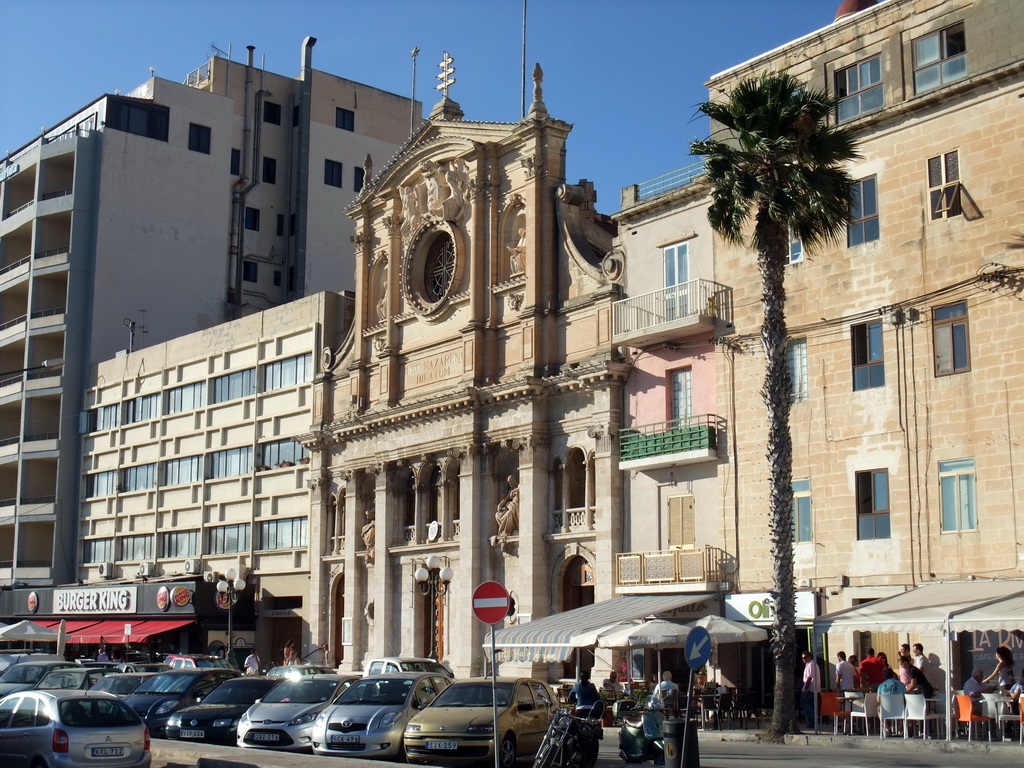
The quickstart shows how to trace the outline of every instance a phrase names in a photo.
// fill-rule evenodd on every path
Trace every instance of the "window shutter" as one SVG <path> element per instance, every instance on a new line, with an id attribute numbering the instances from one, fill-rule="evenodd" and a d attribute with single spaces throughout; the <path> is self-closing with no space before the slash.
<path id="1" fill-rule="evenodd" d="M 668 497 L 669 519 L 669 548 L 693 548 L 695 544 L 695 510 L 694 497 L 689 495 Z"/>

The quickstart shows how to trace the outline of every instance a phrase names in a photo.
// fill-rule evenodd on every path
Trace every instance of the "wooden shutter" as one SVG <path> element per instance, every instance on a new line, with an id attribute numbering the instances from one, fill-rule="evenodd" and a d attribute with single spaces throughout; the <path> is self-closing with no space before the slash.
<path id="1" fill-rule="evenodd" d="M 693 548 L 695 544 L 695 506 L 693 494 L 668 497 L 669 523 L 669 548 Z"/>

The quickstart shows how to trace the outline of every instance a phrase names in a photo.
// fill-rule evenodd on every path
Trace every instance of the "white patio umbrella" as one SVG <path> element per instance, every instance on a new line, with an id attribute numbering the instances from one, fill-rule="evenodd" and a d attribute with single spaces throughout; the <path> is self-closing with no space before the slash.
<path id="1" fill-rule="evenodd" d="M 598 646 L 599 637 L 607 633 L 626 628 L 635 626 L 640 622 L 637 620 L 628 620 L 626 621 L 617 621 L 587 630 L 582 630 L 573 635 L 572 640 L 572 644 L 577 648 L 588 648 Z"/>
<path id="2" fill-rule="evenodd" d="M 596 646 L 604 648 L 650 648 L 656 650 L 667 648 L 684 646 L 690 627 L 682 623 L 665 619 L 655 618 L 608 631 L 598 636 Z M 661 656 L 658 653 L 658 679 L 662 677 Z"/>
<path id="3" fill-rule="evenodd" d="M 23 620 L 0 629 L 0 640 L 7 641 L 15 640 L 33 642 L 41 642 L 56 641 L 58 637 L 58 631 L 47 628 L 43 626 L 27 620 Z"/>
<path id="4" fill-rule="evenodd" d="M 766 630 L 749 624 L 733 621 L 719 616 L 709 615 L 687 624 L 689 628 L 701 627 L 705 628 L 714 643 L 755 642 L 766 640 L 769 636 Z"/>
<path id="5" fill-rule="evenodd" d="M 64 657 L 67 639 L 67 635 L 66 620 L 61 619 L 58 627 L 57 646 L 56 654 L 60 657 Z"/>

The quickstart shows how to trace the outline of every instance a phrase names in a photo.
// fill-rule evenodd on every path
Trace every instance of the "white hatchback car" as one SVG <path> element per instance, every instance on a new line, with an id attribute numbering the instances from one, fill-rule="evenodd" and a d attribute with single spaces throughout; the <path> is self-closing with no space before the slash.
<path id="1" fill-rule="evenodd" d="M 33 691 L 13 693 L 0 702 L 0 752 L 5 768 L 25 768 L 43 765 L 53 768 L 149 768 L 151 764 L 150 740 L 148 729 L 135 712 L 115 696 L 103 693 L 75 691 Z"/>

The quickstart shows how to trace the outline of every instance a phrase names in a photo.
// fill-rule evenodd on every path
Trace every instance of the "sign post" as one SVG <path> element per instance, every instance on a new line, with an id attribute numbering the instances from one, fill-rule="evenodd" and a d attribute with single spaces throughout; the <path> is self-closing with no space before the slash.
<path id="1" fill-rule="evenodd" d="M 706 628 L 698 626 L 691 629 L 686 638 L 684 653 L 687 663 L 690 668 L 687 696 L 687 701 L 682 744 L 683 764 L 688 763 L 687 757 L 696 761 L 695 765 L 699 765 L 699 752 L 698 741 L 694 739 L 693 749 L 698 751 L 696 755 L 686 755 L 689 748 L 691 709 L 691 705 L 696 670 L 706 665 L 711 655 L 712 645 L 710 635 Z"/>
<path id="2" fill-rule="evenodd" d="M 490 581 L 478 585 L 473 594 L 473 612 L 477 619 L 490 626 L 491 650 L 492 701 L 494 753 L 495 768 L 500 768 L 500 749 L 498 723 L 496 669 L 496 657 L 494 625 L 503 621 L 508 614 L 511 603 L 509 593 L 501 583 Z"/>

